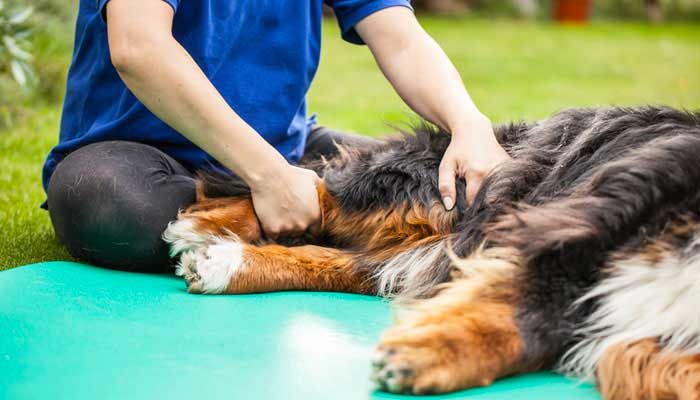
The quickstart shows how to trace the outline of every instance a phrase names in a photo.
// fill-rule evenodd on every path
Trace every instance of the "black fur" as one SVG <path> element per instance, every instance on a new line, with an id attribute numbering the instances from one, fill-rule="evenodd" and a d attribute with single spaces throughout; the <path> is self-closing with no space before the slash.
<path id="1" fill-rule="evenodd" d="M 467 257 L 486 239 L 488 246 L 511 246 L 519 250 L 528 263 L 521 277 L 522 296 L 518 320 L 527 344 L 527 354 L 533 359 L 552 361 L 575 341 L 574 330 L 596 306 L 593 301 L 573 309 L 572 304 L 604 276 L 604 267 L 614 251 L 634 251 L 662 233 L 670 221 L 684 216 L 699 220 L 700 198 L 700 113 L 679 111 L 668 107 L 640 107 L 636 108 L 599 108 L 566 110 L 536 124 L 510 124 L 496 128 L 497 137 L 513 159 L 488 176 L 470 208 L 464 200 L 465 184 L 459 184 L 458 217 L 451 238 L 457 256 Z M 327 189 L 347 212 L 393 207 L 418 202 L 427 207 L 440 200 L 437 180 L 439 163 L 450 139 L 449 134 L 427 125 L 416 128 L 415 135 L 404 135 L 362 150 L 351 150 L 325 164 L 312 166 L 324 178 Z M 240 195 L 244 190 L 240 182 L 230 187 L 225 181 L 208 180 L 205 189 L 210 195 Z M 438 281 L 448 280 L 450 264 L 446 257 L 433 271 Z"/>

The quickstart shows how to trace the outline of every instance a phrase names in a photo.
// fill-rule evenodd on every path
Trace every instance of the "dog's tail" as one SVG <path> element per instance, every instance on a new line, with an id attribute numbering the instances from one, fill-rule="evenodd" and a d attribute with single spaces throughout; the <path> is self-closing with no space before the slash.
<path id="1" fill-rule="evenodd" d="M 427 241 L 423 243 L 414 245 L 407 249 L 403 249 L 395 255 L 376 265 L 367 266 L 372 269 L 372 278 L 376 282 L 378 294 L 385 297 L 403 301 L 408 301 L 433 296 L 436 286 L 449 280 L 452 263 L 449 254 L 449 236 L 445 236 L 439 239 Z"/>

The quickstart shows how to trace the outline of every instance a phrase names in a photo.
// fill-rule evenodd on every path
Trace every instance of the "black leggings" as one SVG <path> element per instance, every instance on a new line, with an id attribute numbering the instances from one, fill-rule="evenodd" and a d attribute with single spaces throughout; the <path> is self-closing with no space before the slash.
<path id="1" fill-rule="evenodd" d="M 195 183 L 193 171 L 189 171 L 176 160 L 154 147 L 140 143 L 124 141 L 109 141 L 92 144 L 81 148 L 68 155 L 57 167 L 52 176 L 48 189 L 48 207 L 55 232 L 59 240 L 66 246 L 73 256 L 91 263 L 117 269 L 146 272 L 162 272 L 171 270 L 167 246 L 160 237 L 170 221 L 175 219 L 179 210 L 195 202 Z M 352 146 L 367 144 L 371 139 L 335 132 L 319 126 L 310 133 L 305 151 L 305 158 L 330 157 L 337 152 L 334 142 Z"/>

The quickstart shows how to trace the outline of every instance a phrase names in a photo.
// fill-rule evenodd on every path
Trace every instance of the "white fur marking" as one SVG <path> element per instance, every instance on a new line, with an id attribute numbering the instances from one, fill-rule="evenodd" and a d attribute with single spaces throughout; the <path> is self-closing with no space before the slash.
<path id="1" fill-rule="evenodd" d="M 588 318 L 584 327 L 576 333 L 584 338 L 564 356 L 560 370 L 592 381 L 599 360 L 608 348 L 618 343 L 634 341 L 657 336 L 665 349 L 690 353 L 700 353 L 700 318 L 698 314 L 700 307 L 700 235 L 698 235 L 680 255 L 670 255 L 661 262 L 653 265 L 636 257 L 618 262 L 613 266 L 611 275 L 605 279 L 579 300 L 577 304 L 592 299 L 600 299 L 599 308 Z"/>
<path id="2" fill-rule="evenodd" d="M 201 293 L 212 294 L 217 294 L 225 292 L 234 275 L 244 266 L 243 259 L 244 246 L 239 241 L 228 238 L 211 238 L 212 244 L 194 251 L 189 251 L 183 254 L 177 267 L 176 274 L 180 276 L 198 275 L 198 279 L 190 285 L 197 285 L 198 289 Z"/>
<path id="3" fill-rule="evenodd" d="M 444 251 L 444 243 L 441 241 L 425 246 L 416 248 L 400 254 L 392 258 L 379 268 L 375 274 L 378 284 L 378 290 L 379 294 L 385 297 L 390 297 L 398 291 L 402 297 L 413 298 L 426 294 L 433 288 L 436 283 L 432 271 Z"/>
<path id="4" fill-rule="evenodd" d="M 176 267 L 175 275 L 178 276 L 183 277 L 192 272 L 197 260 L 195 251 L 187 251 L 182 254 Z"/>
<path id="5" fill-rule="evenodd" d="M 195 250 L 211 242 L 212 235 L 201 233 L 196 230 L 193 220 L 188 218 L 183 218 L 170 223 L 163 234 L 163 240 L 170 245 L 170 256 L 173 257 L 186 252 Z"/>

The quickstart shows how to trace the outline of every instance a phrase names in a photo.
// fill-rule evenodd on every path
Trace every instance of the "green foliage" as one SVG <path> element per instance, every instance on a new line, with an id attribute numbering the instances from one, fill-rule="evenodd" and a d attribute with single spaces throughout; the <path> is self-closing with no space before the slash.
<path id="1" fill-rule="evenodd" d="M 34 113 L 34 104 L 56 104 L 62 100 L 65 84 L 65 77 L 68 67 L 72 45 L 73 21 L 79 0 L 0 0 L 0 131 L 20 122 Z"/>
<path id="2" fill-rule="evenodd" d="M 9 74 L 13 77 L 17 84 L 23 88 L 30 88 L 32 84 L 37 80 L 31 63 L 33 58 L 29 51 L 31 31 L 29 27 L 28 21 L 33 12 L 32 7 L 22 7 L 22 8 L 6 6 L 3 0 L 0 0 L 0 73 Z"/>
<path id="3" fill-rule="evenodd" d="M 646 19 L 645 0 L 594 0 L 594 16 L 601 18 L 628 19 Z M 679 21 L 700 21 L 700 0 L 659 0 L 660 5 L 666 20 Z"/>
<path id="4" fill-rule="evenodd" d="M 75 13 L 78 9 L 78 0 L 34 0 L 36 11 L 33 19 L 35 26 L 36 33 L 33 38 L 33 42 L 36 70 L 40 80 L 32 95 L 31 101 L 52 104 L 62 101 L 65 85 L 65 78 L 68 68 L 72 49 Z"/>
<path id="5" fill-rule="evenodd" d="M 447 0 L 457 5 L 466 6 L 472 15 L 492 18 L 497 17 L 535 17 L 545 20 L 550 20 L 553 0 Z M 622 19 L 649 20 L 649 15 L 645 6 L 645 0 L 591 0 L 592 6 L 592 17 L 596 19 Z M 700 21 L 700 0 L 658 0 L 665 21 Z M 444 4 L 446 0 L 413 0 L 413 4 L 420 11 L 430 10 L 429 3 Z M 448 14 L 451 12 L 442 12 L 441 14 Z M 450 13 L 459 13 L 459 11 L 454 11 Z"/>
<path id="6" fill-rule="evenodd" d="M 2 0 L 0 0 L 0 126 L 10 124 L 15 111 L 18 106 L 18 100 L 30 93 L 31 89 L 36 86 L 37 78 L 33 66 L 33 57 L 30 52 L 31 46 L 31 32 L 29 20 L 34 10 L 30 7 L 7 4 Z"/>
<path id="7" fill-rule="evenodd" d="M 505 19 L 449 18 L 422 16 L 421 23 L 447 53 L 461 74 L 470 93 L 483 112 L 496 121 L 542 118 L 564 107 L 610 104 L 665 104 L 700 109 L 700 24 L 669 24 L 657 26 L 645 23 L 595 21 L 587 25 L 566 25 Z M 321 65 L 309 97 L 309 111 L 318 113 L 320 123 L 336 128 L 376 134 L 389 131 L 385 122 L 400 123 L 410 114 L 376 67 L 366 48 L 345 45 L 325 26 Z"/>

